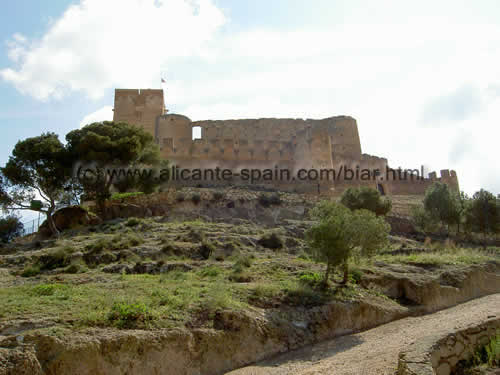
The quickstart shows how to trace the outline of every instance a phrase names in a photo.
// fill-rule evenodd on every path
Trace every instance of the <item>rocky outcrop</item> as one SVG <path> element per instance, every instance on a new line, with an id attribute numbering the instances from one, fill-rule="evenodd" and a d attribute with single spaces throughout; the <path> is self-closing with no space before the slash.
<path id="1" fill-rule="evenodd" d="M 405 217 L 399 216 L 390 215 L 385 218 L 391 227 L 391 234 L 408 235 L 418 233 L 412 221 Z"/>
<path id="2" fill-rule="evenodd" d="M 493 317 L 489 319 L 475 324 L 467 328 L 449 333 L 445 335 L 440 335 L 430 336 L 425 339 L 413 344 L 400 353 L 398 364 L 398 375 L 448 375 L 452 374 L 460 360 L 468 360 L 473 354 L 476 349 L 487 344 L 491 339 L 499 334 L 500 330 L 500 317 Z"/>
<path id="3" fill-rule="evenodd" d="M 498 263 L 492 263 L 484 265 L 474 265 L 469 267 L 467 272 L 445 271 L 434 277 L 429 277 L 424 268 L 420 268 L 420 275 L 418 269 L 411 273 L 406 273 L 404 269 L 396 270 L 401 272 L 389 272 L 381 275 L 365 276 L 361 282 L 364 287 L 373 288 L 392 298 L 397 299 L 408 305 L 412 305 L 424 312 L 431 312 L 448 307 L 488 294 L 500 292 L 500 276 L 498 272 Z"/>
<path id="4" fill-rule="evenodd" d="M 42 369 L 34 348 L 33 345 L 28 345 L 24 344 L 22 339 L 11 336 L 2 338 L 0 335 L 0 375 L 43 375 Z"/>
<path id="5" fill-rule="evenodd" d="M 72 229 L 84 226 L 95 225 L 100 223 L 101 219 L 94 214 L 89 212 L 80 206 L 68 206 L 60 209 L 53 214 L 54 222 L 57 228 L 61 231 L 69 229 Z M 40 226 L 38 233 L 39 237 L 43 238 L 50 237 L 52 233 L 46 220 Z"/>

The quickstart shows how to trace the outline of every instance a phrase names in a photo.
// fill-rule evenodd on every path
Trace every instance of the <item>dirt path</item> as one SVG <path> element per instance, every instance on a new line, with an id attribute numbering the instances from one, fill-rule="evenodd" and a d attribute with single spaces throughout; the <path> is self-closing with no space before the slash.
<path id="1" fill-rule="evenodd" d="M 500 314 L 500 294 L 494 294 L 425 316 L 407 318 L 392 322 L 367 331 L 341 337 L 282 355 L 272 360 L 266 361 L 228 373 L 232 375 L 283 375 L 288 374 L 313 375 L 392 375 L 396 373 L 398 353 L 404 347 L 430 334 L 443 333 L 463 327 L 491 316 Z"/>

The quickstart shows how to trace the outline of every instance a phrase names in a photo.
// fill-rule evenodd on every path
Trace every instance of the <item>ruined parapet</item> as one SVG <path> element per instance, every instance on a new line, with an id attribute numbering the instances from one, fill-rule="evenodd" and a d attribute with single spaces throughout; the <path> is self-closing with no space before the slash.
<path id="1" fill-rule="evenodd" d="M 388 184 L 388 189 L 391 194 L 402 194 L 400 195 L 410 194 L 423 195 L 430 186 L 436 182 L 440 182 L 449 186 L 452 191 L 459 192 L 459 187 L 457 174 L 454 170 L 442 169 L 439 178 L 436 172 L 431 172 L 428 174 L 428 178 L 410 179 L 406 177 L 391 179 Z"/>
<path id="2" fill-rule="evenodd" d="M 458 192 L 459 192 L 459 185 L 457 176 L 456 171 L 452 170 L 444 169 L 446 170 L 441 170 L 441 176 L 440 181 L 445 184 L 449 186 L 453 191 Z"/>

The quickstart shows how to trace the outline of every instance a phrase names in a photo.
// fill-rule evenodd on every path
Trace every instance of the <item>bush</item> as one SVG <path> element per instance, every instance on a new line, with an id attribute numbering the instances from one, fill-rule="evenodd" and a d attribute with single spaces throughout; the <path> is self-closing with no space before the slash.
<path id="1" fill-rule="evenodd" d="M 438 221 L 427 211 L 421 206 L 414 206 L 411 210 L 412 222 L 417 228 L 425 233 L 433 232 L 436 231 L 438 225 Z"/>
<path id="2" fill-rule="evenodd" d="M 475 193 L 472 198 L 467 204 L 465 213 L 466 225 L 468 229 L 482 233 L 486 236 L 489 233 L 495 234 L 500 232 L 500 199 L 497 198 L 489 192 L 482 189 L 480 191 Z"/>
<path id="3" fill-rule="evenodd" d="M 309 285 L 307 286 L 313 287 L 321 283 L 322 282 L 322 278 L 319 274 L 315 272 L 310 272 L 312 273 L 308 273 L 302 274 L 299 278 L 299 282 L 302 284 Z"/>
<path id="4" fill-rule="evenodd" d="M 286 289 L 285 290 L 285 299 L 289 304 L 303 306 L 309 306 L 320 305 L 325 302 L 325 296 L 321 293 L 314 289 L 310 286 L 304 283 L 296 283 L 298 284 Z"/>
<path id="5" fill-rule="evenodd" d="M 277 193 L 269 195 L 267 194 L 261 194 L 258 199 L 259 203 L 264 207 L 269 207 L 272 205 L 280 205 L 282 202 L 280 197 L 278 193 Z"/>
<path id="6" fill-rule="evenodd" d="M 70 254 L 75 250 L 71 247 L 67 246 L 65 247 L 61 247 L 42 255 L 38 259 L 37 264 L 41 270 L 51 270 L 69 265 L 70 261 Z"/>
<path id="7" fill-rule="evenodd" d="M 352 282 L 357 284 L 361 281 L 363 276 L 363 272 L 360 270 L 356 268 L 354 268 L 350 270 L 350 277 L 349 277 Z"/>
<path id="8" fill-rule="evenodd" d="M 141 223 L 141 220 L 137 218 L 133 217 L 131 218 L 130 218 L 125 222 L 125 226 L 130 227 L 134 227 Z"/>
<path id="9" fill-rule="evenodd" d="M 22 277 L 30 277 L 38 275 L 40 272 L 40 267 L 37 265 L 29 265 L 27 266 L 26 266 L 21 274 Z"/>
<path id="10" fill-rule="evenodd" d="M 374 213 L 378 216 L 386 215 L 392 209 L 392 203 L 390 199 L 386 197 L 382 197 L 378 191 L 369 187 L 361 187 L 357 188 L 349 188 L 344 191 L 341 198 L 341 203 L 345 206 L 352 210 L 365 209 Z"/>
<path id="11" fill-rule="evenodd" d="M 253 281 L 252 280 L 251 274 L 246 271 L 242 270 L 235 270 L 234 272 L 229 275 L 229 280 L 235 282 L 241 283 Z"/>
<path id="12" fill-rule="evenodd" d="M 185 195 L 183 193 L 179 192 L 176 196 L 176 201 L 179 202 L 183 202 L 185 199 Z"/>
<path id="13" fill-rule="evenodd" d="M 344 273 L 343 283 L 347 283 L 349 279 L 349 259 L 354 255 L 365 257 L 371 257 L 382 247 L 386 245 L 390 227 L 384 220 L 368 210 L 362 209 L 352 211 L 344 206 L 331 201 L 322 201 L 317 204 L 311 212 L 311 217 L 317 222 L 305 233 L 311 254 L 317 260 L 327 264 L 324 280 L 326 286 L 333 267 L 342 265 Z"/>
<path id="14" fill-rule="evenodd" d="M 201 199 L 201 195 L 197 193 L 196 193 L 191 196 L 191 201 L 196 205 L 200 203 Z"/>
<path id="15" fill-rule="evenodd" d="M 113 246 L 112 240 L 110 241 L 109 239 L 105 238 L 99 238 L 98 240 L 93 243 L 86 246 L 85 249 L 90 251 L 94 253 L 98 253 L 112 248 Z"/>
<path id="16" fill-rule="evenodd" d="M 253 289 L 252 293 L 252 297 L 260 299 L 267 299 L 274 298 L 278 297 L 280 293 L 280 289 L 278 286 L 265 284 L 259 284 Z"/>
<path id="17" fill-rule="evenodd" d="M 132 304 L 123 302 L 117 303 L 115 302 L 111 308 L 111 311 L 109 312 L 107 317 L 108 321 L 119 328 L 133 328 L 148 322 L 154 318 L 149 308 L 143 303 L 134 303 Z"/>
<path id="18" fill-rule="evenodd" d="M 137 235 L 133 234 L 127 234 L 122 240 L 120 244 L 122 245 L 118 248 L 120 249 L 129 248 L 127 247 L 135 246 L 139 245 L 143 243 L 143 239 Z"/>
<path id="19" fill-rule="evenodd" d="M 257 242 L 263 247 L 275 250 L 280 249 L 284 247 L 284 242 L 280 236 L 276 233 L 274 232 L 270 232 L 272 233 L 267 233 L 262 236 Z"/>
<path id="20" fill-rule="evenodd" d="M 203 277 L 215 277 L 219 275 L 221 271 L 221 269 L 215 266 L 210 266 L 202 269 L 199 274 Z"/>
<path id="21" fill-rule="evenodd" d="M 222 200 L 224 197 L 225 196 L 223 192 L 221 192 L 217 191 L 213 193 L 213 200 L 216 201 Z"/>
<path id="22" fill-rule="evenodd" d="M 85 267 L 80 264 L 74 263 L 76 264 L 71 264 L 67 267 L 64 269 L 64 273 L 73 274 L 79 273 L 80 272 L 84 272 L 87 270 L 86 267 Z"/>
<path id="23" fill-rule="evenodd" d="M 448 225 L 459 224 L 460 220 L 460 202 L 457 195 L 445 184 L 438 182 L 436 182 L 426 190 L 424 199 L 423 201 L 426 212 L 434 219 Z"/>
<path id="24" fill-rule="evenodd" d="M 144 192 L 127 192 L 125 193 L 116 193 L 112 194 L 110 199 L 113 200 L 122 200 L 127 198 L 134 197 L 142 195 L 144 195 Z"/>
<path id="25" fill-rule="evenodd" d="M 204 241 L 203 240 L 199 249 L 199 253 L 202 258 L 206 260 L 207 259 L 208 259 L 215 250 L 215 246 L 210 242 L 205 240 Z"/>
<path id="26" fill-rule="evenodd" d="M 22 235 L 24 230 L 24 227 L 17 216 L 10 215 L 0 219 L 0 241 L 4 243 L 8 243 L 13 239 Z"/>
<path id="27" fill-rule="evenodd" d="M 62 289 L 67 288 L 67 286 L 60 284 L 40 284 L 33 287 L 32 292 L 34 295 L 41 296 L 50 296 L 56 293 L 56 291 Z"/>
<path id="28" fill-rule="evenodd" d="M 243 267 L 250 267 L 252 264 L 252 259 L 250 256 L 246 255 L 242 255 L 238 257 L 235 262 L 235 266 L 238 265 L 242 266 Z"/>

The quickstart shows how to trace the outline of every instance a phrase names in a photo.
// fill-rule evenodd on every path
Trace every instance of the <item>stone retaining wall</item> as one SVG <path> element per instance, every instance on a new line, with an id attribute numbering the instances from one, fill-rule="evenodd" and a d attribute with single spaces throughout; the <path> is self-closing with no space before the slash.
<path id="1" fill-rule="evenodd" d="M 414 344 L 400 353 L 399 358 L 398 371 L 398 375 L 448 375 L 452 374 L 460 360 L 466 360 L 470 358 L 476 349 L 487 344 L 492 338 L 500 333 L 500 316 L 494 316 L 485 321 L 475 324 L 463 329 L 443 335 L 439 334 L 427 337 L 426 339 Z"/>

